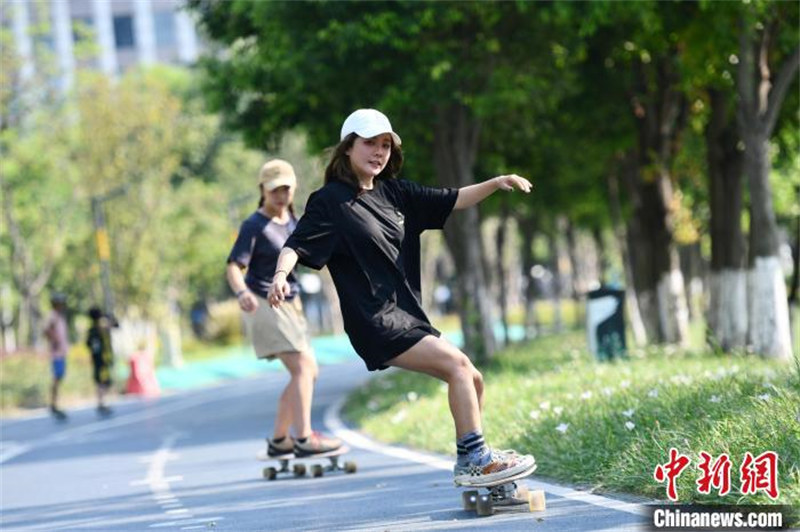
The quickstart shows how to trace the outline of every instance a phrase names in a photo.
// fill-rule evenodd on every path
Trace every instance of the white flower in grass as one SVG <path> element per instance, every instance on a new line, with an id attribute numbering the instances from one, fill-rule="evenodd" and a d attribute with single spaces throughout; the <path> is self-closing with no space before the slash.
<path id="1" fill-rule="evenodd" d="M 720 397 L 716 395 L 712 395 L 710 399 L 708 400 L 712 403 L 719 403 L 721 402 L 721 398 Z"/>
<path id="2" fill-rule="evenodd" d="M 654 398 L 658 397 L 659 393 L 657 389 L 654 388 L 649 391 L 647 395 L 648 395 L 648 397 Z"/>
<path id="3" fill-rule="evenodd" d="M 406 396 L 408 401 L 410 402 L 414 402 L 417 401 L 418 397 L 418 395 L 416 392 L 410 391 L 412 392 L 408 392 Z"/>
<path id="4" fill-rule="evenodd" d="M 765 394 L 760 394 L 756 397 L 760 400 L 764 401 L 768 401 L 771 399 L 771 395 L 767 393 L 763 393 Z"/>
<path id="5" fill-rule="evenodd" d="M 373 411 L 373 412 L 377 410 L 379 406 L 379 402 L 373 399 L 368 402 L 367 405 L 368 410 Z"/>
<path id="6" fill-rule="evenodd" d="M 542 410 L 549 410 L 550 408 L 550 402 L 548 401 L 544 401 L 539 404 L 539 408 Z"/>
<path id="7" fill-rule="evenodd" d="M 635 424 L 633 422 L 629 421 L 628 420 L 625 424 L 626 429 L 630 430 L 629 431 L 634 429 L 635 428 Z"/>
<path id="8" fill-rule="evenodd" d="M 401 422 L 406 418 L 407 414 L 406 410 L 404 409 L 398 412 L 392 416 L 391 421 L 393 424 L 397 424 Z"/>
<path id="9" fill-rule="evenodd" d="M 626 388 L 630 387 L 631 383 L 629 380 L 624 380 L 620 383 L 620 387 L 622 388 Z"/>
<path id="10" fill-rule="evenodd" d="M 564 409 L 563 408 L 563 407 L 558 406 L 553 408 L 553 412 L 558 416 L 560 416 Z"/>
<path id="11" fill-rule="evenodd" d="M 586 391 L 581 394 L 581 399 L 583 400 L 587 400 L 591 399 L 592 395 L 592 392 L 590 391 Z"/>
<path id="12" fill-rule="evenodd" d="M 564 423 L 560 423 L 556 428 L 556 430 L 563 434 L 566 433 L 569 427 L 569 424 Z"/>
<path id="13" fill-rule="evenodd" d="M 602 392 L 605 396 L 610 397 L 613 393 L 613 392 L 612 388 L 608 387 L 604 387 L 606 388 L 603 388 Z"/>
<path id="14" fill-rule="evenodd" d="M 531 410 L 529 414 L 530 418 L 535 420 L 539 418 L 541 413 L 540 412 L 539 410 Z"/>
<path id="15" fill-rule="evenodd" d="M 675 384 L 688 385 L 692 383 L 692 379 L 689 376 L 681 374 L 682 375 L 677 375 L 672 377 L 670 380 Z"/>
<path id="16" fill-rule="evenodd" d="M 626 417 L 630 418 L 634 415 L 635 411 L 634 409 L 630 409 L 622 412 L 622 414 Z"/>

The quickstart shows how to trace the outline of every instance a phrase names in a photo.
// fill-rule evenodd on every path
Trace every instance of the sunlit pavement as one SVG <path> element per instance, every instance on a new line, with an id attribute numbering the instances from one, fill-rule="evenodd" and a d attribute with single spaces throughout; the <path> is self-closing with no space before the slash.
<path id="1" fill-rule="evenodd" d="M 2 530 L 96 530 L 100 531 L 159 530 L 300 531 L 411 530 L 635 530 L 643 520 L 638 506 L 608 499 L 592 498 L 568 488 L 531 483 L 531 487 L 548 489 L 546 513 L 513 513 L 480 518 L 461 509 L 460 492 L 452 486 L 452 473 L 444 469 L 449 459 L 379 446 L 355 435 L 353 451 L 344 458 L 358 462 L 357 474 L 332 474 L 319 479 L 286 477 L 270 482 L 260 476 L 264 464 L 254 459 L 272 425 L 276 401 L 286 377 L 280 372 L 268 372 L 249 378 L 148 401 L 130 401 L 117 406 L 114 418 L 98 421 L 92 408 L 71 412 L 69 423 L 59 424 L 46 417 L 2 422 L 2 487 Z M 324 366 L 315 398 L 314 426 L 322 430 L 326 412 L 330 430 L 349 434 L 332 415 L 332 408 L 346 392 L 369 376 L 360 362 Z"/>

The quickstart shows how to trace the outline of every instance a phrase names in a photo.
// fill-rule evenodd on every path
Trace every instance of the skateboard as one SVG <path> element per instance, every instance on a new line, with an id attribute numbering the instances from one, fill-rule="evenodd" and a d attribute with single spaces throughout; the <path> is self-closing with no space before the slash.
<path id="1" fill-rule="evenodd" d="M 460 487 L 477 488 L 462 492 L 462 500 L 463 508 L 468 511 L 476 511 L 477 515 L 482 517 L 492 515 L 497 511 L 512 510 L 519 510 L 533 512 L 544 511 L 546 507 L 544 490 L 535 490 L 531 491 L 520 481 L 532 475 L 536 469 L 536 463 L 531 468 L 518 474 L 501 480 L 489 482 L 477 485 L 470 485 L 456 484 Z M 488 493 L 481 493 L 480 488 L 486 489 Z"/>
<path id="2" fill-rule="evenodd" d="M 319 464 L 311 464 L 311 473 L 314 478 L 321 477 L 327 472 L 342 471 L 349 473 L 355 473 L 357 469 L 356 463 L 352 461 L 348 461 L 341 465 L 338 458 L 350 450 L 348 446 L 343 446 L 338 449 L 329 452 L 307 456 L 298 457 L 293 454 L 290 454 L 279 457 L 269 457 L 264 449 L 257 454 L 257 458 L 262 461 L 268 461 L 277 462 L 280 467 L 278 468 L 271 466 L 263 468 L 262 474 L 265 479 L 270 480 L 274 480 L 281 474 L 291 473 L 296 477 L 303 477 L 307 474 L 306 464 L 297 462 L 307 460 L 328 459 L 329 464 L 325 465 Z M 295 462 L 290 469 L 290 463 L 293 459 Z"/>

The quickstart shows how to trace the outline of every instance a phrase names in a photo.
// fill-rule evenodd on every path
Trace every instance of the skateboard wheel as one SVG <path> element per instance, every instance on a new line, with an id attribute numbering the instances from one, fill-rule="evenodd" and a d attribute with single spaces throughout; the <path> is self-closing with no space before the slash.
<path id="1" fill-rule="evenodd" d="M 357 465 L 355 462 L 349 461 L 344 463 L 344 468 L 345 472 L 351 474 L 356 472 L 357 470 Z"/>
<path id="2" fill-rule="evenodd" d="M 277 476 L 277 470 L 273 467 L 268 467 L 263 469 L 263 477 L 268 480 L 274 480 Z"/>
<path id="3" fill-rule="evenodd" d="M 523 485 L 522 485 L 517 488 L 515 495 L 516 498 L 525 500 L 529 499 L 529 496 L 530 492 L 527 486 Z"/>
<path id="4" fill-rule="evenodd" d="M 483 494 L 478 496 L 476 503 L 476 511 L 478 516 L 491 516 L 494 512 L 491 496 L 487 494 Z"/>
<path id="5" fill-rule="evenodd" d="M 306 468 L 304 464 L 295 464 L 293 468 L 294 476 L 299 477 L 305 476 L 306 472 Z"/>
<path id="6" fill-rule="evenodd" d="M 477 500 L 479 495 L 478 491 L 473 490 L 469 490 L 462 493 L 462 502 L 464 510 L 471 511 L 476 510 Z"/>
<path id="7" fill-rule="evenodd" d="M 315 464 L 312 468 L 312 476 L 315 478 L 322 477 L 324 472 L 323 468 L 320 464 Z"/>
<path id="8" fill-rule="evenodd" d="M 532 512 L 538 512 L 545 511 L 546 505 L 545 494 L 543 490 L 535 490 L 528 493 L 529 510 Z"/>

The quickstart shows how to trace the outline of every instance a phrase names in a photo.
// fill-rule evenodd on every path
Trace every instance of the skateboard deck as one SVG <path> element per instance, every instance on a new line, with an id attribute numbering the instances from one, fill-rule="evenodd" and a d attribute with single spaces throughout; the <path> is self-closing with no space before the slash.
<path id="1" fill-rule="evenodd" d="M 356 462 L 348 461 L 341 464 L 338 458 L 351 450 L 347 446 L 343 446 L 338 449 L 330 452 L 306 456 L 296 456 L 292 454 L 275 457 L 269 457 L 264 449 L 257 453 L 257 460 L 278 463 L 279 467 L 270 466 L 262 469 L 263 478 L 274 481 L 279 475 L 291 473 L 294 477 L 304 477 L 307 472 L 306 464 L 300 461 L 327 459 L 329 463 L 325 465 L 316 463 L 311 465 L 311 473 L 313 477 L 321 477 L 327 472 L 343 471 L 347 473 L 355 473 L 357 469 Z M 292 460 L 294 464 L 290 467 Z"/>
<path id="2" fill-rule="evenodd" d="M 530 490 L 520 481 L 534 474 L 537 467 L 534 463 L 530 468 L 513 476 L 498 480 L 480 483 L 457 483 L 458 487 L 473 488 L 462 493 L 462 500 L 463 508 L 468 511 L 476 511 L 478 516 L 490 516 L 498 511 L 513 510 L 535 512 L 542 511 L 546 509 L 544 490 Z M 482 493 L 479 489 L 485 489 L 487 493 Z"/>

